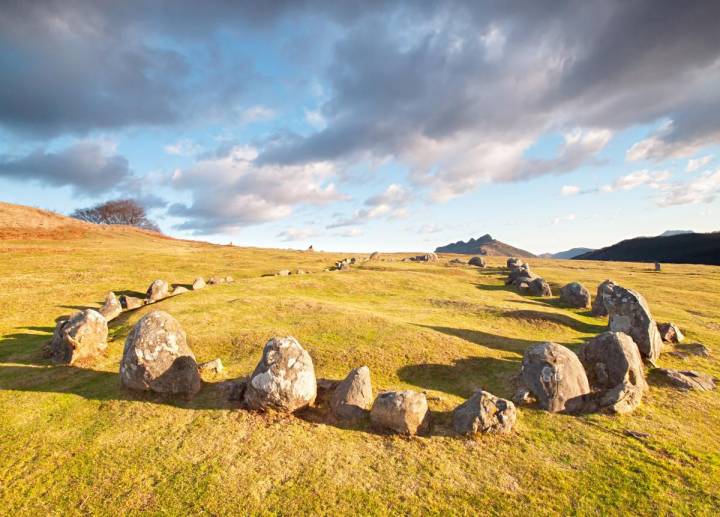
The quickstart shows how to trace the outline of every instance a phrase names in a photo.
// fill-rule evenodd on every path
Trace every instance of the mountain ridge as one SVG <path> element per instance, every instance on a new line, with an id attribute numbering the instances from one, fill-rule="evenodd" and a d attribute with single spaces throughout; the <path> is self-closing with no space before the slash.
<path id="1" fill-rule="evenodd" d="M 479 255 L 498 256 L 514 256 L 526 258 L 535 258 L 536 255 L 522 249 L 511 246 L 495 239 L 490 234 L 486 234 L 476 239 L 471 237 L 467 242 L 462 240 L 442 246 L 436 247 L 435 253 L 450 253 Z"/>

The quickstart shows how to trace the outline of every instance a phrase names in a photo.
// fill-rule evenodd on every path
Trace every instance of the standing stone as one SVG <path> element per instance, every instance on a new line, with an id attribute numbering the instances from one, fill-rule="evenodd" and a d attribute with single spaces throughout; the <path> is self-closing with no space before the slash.
<path id="1" fill-rule="evenodd" d="M 373 261 L 380 260 L 381 256 L 379 252 L 376 251 L 376 252 L 371 253 L 370 257 L 369 255 L 369 260 Z"/>
<path id="2" fill-rule="evenodd" d="M 164 311 L 153 311 L 141 318 L 127 337 L 120 366 L 120 376 L 122 384 L 129 389 L 169 394 L 195 395 L 201 389 L 201 380 L 195 356 L 187 344 L 186 335 L 177 320 Z"/>
<path id="3" fill-rule="evenodd" d="M 510 433 L 517 419 L 517 411 L 515 405 L 511 401 L 499 398 L 483 390 L 476 390 L 471 397 L 455 409 L 453 413 L 453 427 L 458 434 L 495 433 Z"/>
<path id="4" fill-rule="evenodd" d="M 659 262 L 655 262 L 655 270 L 656 272 L 660 272 L 661 270 L 661 264 Z"/>
<path id="5" fill-rule="evenodd" d="M 111 290 L 107 295 L 104 304 L 99 312 L 105 319 L 107 323 L 121 314 L 123 309 L 121 303 L 115 295 Z"/>
<path id="6" fill-rule="evenodd" d="M 372 404 L 372 386 L 371 382 L 370 371 L 366 365 L 352 370 L 344 380 L 336 387 L 330 400 L 330 406 L 334 413 L 340 418 L 355 419 L 363 417 Z"/>
<path id="7" fill-rule="evenodd" d="M 536 274 L 532 273 L 527 265 L 522 265 L 522 266 L 511 270 L 506 281 L 506 284 L 511 284 L 516 286 L 523 281 L 528 283 L 538 277 Z"/>
<path id="8" fill-rule="evenodd" d="M 486 266 L 486 262 L 484 258 L 479 256 L 473 256 L 469 261 L 469 265 L 478 267 L 483 268 L 487 267 Z"/>
<path id="9" fill-rule="evenodd" d="M 132 310 L 141 307 L 146 304 L 146 300 L 139 298 L 131 296 L 125 295 L 121 295 L 119 299 L 121 305 L 123 309 L 128 310 Z"/>
<path id="10" fill-rule="evenodd" d="M 310 355 L 298 342 L 294 337 L 275 337 L 268 341 L 264 348 L 262 358 L 255 369 L 250 379 L 245 392 L 244 399 L 247 406 L 252 409 L 263 410 L 271 409 L 290 413 L 314 403 L 317 392 L 316 380 L 313 363 Z"/>
<path id="11" fill-rule="evenodd" d="M 683 334 L 677 325 L 671 322 L 666 323 L 660 323 L 657 325 L 662 341 L 669 343 L 673 343 L 677 344 L 683 342 L 685 338 Z"/>
<path id="12" fill-rule="evenodd" d="M 538 296 L 547 297 L 552 296 L 552 292 L 550 287 L 548 283 L 542 278 L 536 278 L 529 282 L 528 283 L 528 291 L 530 295 L 534 296 Z"/>
<path id="13" fill-rule="evenodd" d="M 192 285 L 192 289 L 194 290 L 198 290 L 204 288 L 206 285 L 205 279 L 202 277 L 197 277 L 194 281 Z"/>
<path id="14" fill-rule="evenodd" d="M 147 290 L 146 297 L 149 303 L 155 302 L 167 297 L 169 289 L 167 282 L 159 279 L 152 282 L 152 283 Z"/>
<path id="15" fill-rule="evenodd" d="M 183 286 L 176 286 L 173 290 L 171 294 L 174 296 L 188 292 L 190 291 L 185 287 Z"/>
<path id="16" fill-rule="evenodd" d="M 548 342 L 530 346 L 524 353 L 520 375 L 520 387 L 518 393 L 528 390 L 534 395 L 542 408 L 552 412 L 577 412 L 585 409 L 585 400 L 590 391 L 588 380 L 584 369 L 578 357 L 567 348 L 555 343 Z"/>
<path id="17" fill-rule="evenodd" d="M 87 309 L 74 314 L 68 319 L 58 320 L 50 345 L 50 353 L 54 362 L 71 365 L 81 362 L 86 362 L 96 358 L 103 354 L 107 348 L 108 327 L 105 319 L 98 311 Z"/>
<path id="18" fill-rule="evenodd" d="M 507 268 L 511 270 L 511 271 L 527 265 L 521 259 L 513 257 L 509 257 L 506 263 L 507 267 Z"/>
<path id="19" fill-rule="evenodd" d="M 578 308 L 589 308 L 591 305 L 590 293 L 584 286 L 577 282 L 573 282 L 563 286 L 560 290 L 560 301 L 569 307 Z"/>
<path id="20" fill-rule="evenodd" d="M 426 397 L 423 393 L 407 390 L 395 392 L 385 392 L 378 395 L 372 407 L 370 414 L 371 422 L 376 426 L 392 430 L 401 434 L 414 435 L 425 428 L 429 421 L 429 411 Z"/>
<path id="21" fill-rule="evenodd" d="M 609 295 L 605 296 L 605 304 L 609 314 L 609 330 L 616 332 L 622 332 L 630 335 L 639 348 L 640 353 L 643 358 L 654 364 L 659 357 L 662 346 L 662 341 L 656 324 L 653 319 L 646 301 L 640 294 L 634 291 L 615 285 Z"/>
<path id="22" fill-rule="evenodd" d="M 611 279 L 607 279 L 598 285 L 596 296 L 592 303 L 592 314 L 596 316 L 608 316 L 608 311 L 605 304 L 605 298 L 610 295 L 615 284 Z"/>
<path id="23" fill-rule="evenodd" d="M 578 353 L 579 358 L 585 369 L 599 409 L 603 409 L 613 413 L 623 414 L 631 412 L 641 403 L 642 397 L 648 388 L 644 375 L 642 361 L 637 346 L 629 335 L 623 333 L 607 331 L 597 336 L 582 346 Z"/>

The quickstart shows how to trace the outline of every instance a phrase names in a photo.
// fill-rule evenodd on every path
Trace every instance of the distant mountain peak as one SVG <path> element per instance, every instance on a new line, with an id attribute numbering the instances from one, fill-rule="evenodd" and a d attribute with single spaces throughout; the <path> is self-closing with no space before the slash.
<path id="1" fill-rule="evenodd" d="M 666 237 L 678 235 L 691 234 L 695 233 L 694 231 L 688 230 L 667 230 L 658 236 L 662 237 Z"/>
<path id="2" fill-rule="evenodd" d="M 531 253 L 514 247 L 494 239 L 490 234 L 486 234 L 476 239 L 471 237 L 467 242 L 461 240 L 454 243 L 438 247 L 435 251 L 439 253 L 473 254 L 478 255 L 511 256 L 515 256 L 527 258 L 531 258 L 535 256 Z"/>

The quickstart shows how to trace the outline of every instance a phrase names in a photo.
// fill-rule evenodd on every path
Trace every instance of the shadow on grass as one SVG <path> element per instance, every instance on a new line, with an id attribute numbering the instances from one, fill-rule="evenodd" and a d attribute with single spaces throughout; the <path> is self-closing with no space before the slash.
<path id="1" fill-rule="evenodd" d="M 502 317 L 512 318 L 536 325 L 541 326 L 548 323 L 565 326 L 579 332 L 597 334 L 607 330 L 606 326 L 582 321 L 565 314 L 531 310 L 517 310 L 503 312 Z"/>
<path id="2" fill-rule="evenodd" d="M 538 343 L 538 340 L 529 340 L 518 338 L 511 338 L 476 330 L 450 327 L 422 325 L 418 326 L 436 331 L 448 335 L 460 338 L 465 340 L 485 347 L 503 351 L 512 352 L 522 354 L 528 346 Z"/>

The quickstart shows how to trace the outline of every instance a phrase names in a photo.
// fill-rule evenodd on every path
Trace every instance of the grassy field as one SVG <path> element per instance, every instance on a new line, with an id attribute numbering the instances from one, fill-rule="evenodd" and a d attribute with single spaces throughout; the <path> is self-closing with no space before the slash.
<path id="1" fill-rule="evenodd" d="M 650 374 L 651 390 L 637 412 L 628 416 L 565 416 L 522 407 L 515 432 L 508 436 L 457 437 L 451 433 L 450 412 L 478 386 L 508 398 L 526 346 L 549 339 L 574 349 L 604 328 L 607 322 L 584 311 L 563 309 L 556 300 L 521 296 L 504 287 L 503 259 L 490 257 L 487 270 L 392 261 L 367 262 L 349 272 L 321 272 L 343 255 L 230 247 L 161 239 L 132 230 L 69 234 L 65 240 L 0 240 L 0 513 L 7 515 L 140 514 L 214 515 L 231 514 L 287 515 L 296 514 L 477 514 L 712 515 L 720 508 L 720 392 L 684 393 L 663 385 Z M 322 407 L 289 417 L 246 412 L 224 398 L 220 382 L 251 373 L 267 338 L 293 334 L 312 355 L 318 377 L 341 378 L 352 368 L 366 363 L 371 369 L 375 389 L 413 389 L 427 392 L 434 422 L 429 435 L 411 439 L 375 433 L 367 424 L 347 425 L 333 420 Z M 698 369 L 720 377 L 720 267 L 667 265 L 657 274 L 650 265 L 538 260 L 532 266 L 555 288 L 575 279 L 593 290 L 606 277 L 644 293 L 657 319 L 678 322 L 690 342 L 703 342 L 714 355 L 685 361 L 662 354 L 660 366 Z M 119 386 L 118 367 L 126 334 L 139 318 L 155 308 L 165 310 L 182 322 L 199 362 L 220 357 L 227 368 L 223 374 L 206 376 L 202 392 L 190 401 L 129 393 Z M 89 369 L 53 365 L 41 355 L 57 318 L 78 309 L 99 306 L 106 292 L 142 293 L 155 277 L 182 284 L 213 275 L 234 275 L 236 282 L 191 292 L 121 316 L 110 324 L 109 355 Z M 279 278 L 261 275 L 300 267 L 314 274 Z M 646 441 L 628 437 L 625 429 L 650 433 Z"/>

